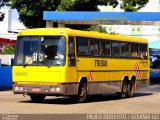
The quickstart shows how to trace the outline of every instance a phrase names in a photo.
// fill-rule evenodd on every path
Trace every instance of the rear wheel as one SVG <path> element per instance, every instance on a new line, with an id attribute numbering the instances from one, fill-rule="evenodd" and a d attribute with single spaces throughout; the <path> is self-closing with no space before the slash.
<path id="1" fill-rule="evenodd" d="M 43 95 L 30 95 L 31 100 L 36 103 L 43 102 L 45 98 L 45 96 Z"/>
<path id="2" fill-rule="evenodd" d="M 123 99 L 126 98 L 127 94 L 127 88 L 128 86 L 126 81 L 123 81 L 122 85 L 121 92 L 117 94 L 119 98 Z"/>
<path id="3" fill-rule="evenodd" d="M 128 85 L 127 90 L 127 97 L 133 97 L 135 88 L 135 82 L 132 80 L 131 80 Z"/>

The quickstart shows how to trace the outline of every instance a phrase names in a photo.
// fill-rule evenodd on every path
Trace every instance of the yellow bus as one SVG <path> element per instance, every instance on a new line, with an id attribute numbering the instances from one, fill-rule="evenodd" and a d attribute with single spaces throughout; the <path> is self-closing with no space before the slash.
<path id="1" fill-rule="evenodd" d="M 33 102 L 42 102 L 46 96 L 68 96 L 72 98 L 77 102 L 85 102 L 87 95 L 97 95 L 111 93 L 115 93 L 121 98 L 132 97 L 135 90 L 145 87 L 149 85 L 149 61 L 148 42 L 146 39 L 129 37 L 120 35 L 107 34 L 95 32 L 75 30 L 67 28 L 39 28 L 35 29 L 30 29 L 19 32 L 17 40 L 16 52 L 14 61 L 13 72 L 13 90 L 15 94 L 20 94 L 29 95 Z"/>

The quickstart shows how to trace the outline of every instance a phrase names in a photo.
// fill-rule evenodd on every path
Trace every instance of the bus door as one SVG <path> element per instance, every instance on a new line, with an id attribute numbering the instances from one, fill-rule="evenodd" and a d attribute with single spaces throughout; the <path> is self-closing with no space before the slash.
<path id="1" fill-rule="evenodd" d="M 74 37 L 69 37 L 68 44 L 68 81 L 71 82 L 76 82 L 76 64 L 75 49 L 75 44 Z"/>

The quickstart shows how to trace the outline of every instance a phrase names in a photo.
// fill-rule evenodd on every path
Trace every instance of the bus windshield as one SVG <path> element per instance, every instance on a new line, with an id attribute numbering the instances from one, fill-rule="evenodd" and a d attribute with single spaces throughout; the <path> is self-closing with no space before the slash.
<path id="1" fill-rule="evenodd" d="M 16 52 L 14 63 L 14 65 L 21 65 L 25 66 L 29 65 L 33 66 L 38 65 L 57 66 L 61 66 L 65 65 L 65 37 L 59 36 L 22 36 L 18 37 L 18 40 Z"/>

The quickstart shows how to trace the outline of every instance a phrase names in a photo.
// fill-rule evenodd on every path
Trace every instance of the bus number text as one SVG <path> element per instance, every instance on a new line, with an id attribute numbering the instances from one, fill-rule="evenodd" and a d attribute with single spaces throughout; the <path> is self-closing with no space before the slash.
<path id="1" fill-rule="evenodd" d="M 107 60 L 95 60 L 95 67 L 107 67 L 108 63 L 107 64 Z"/>

